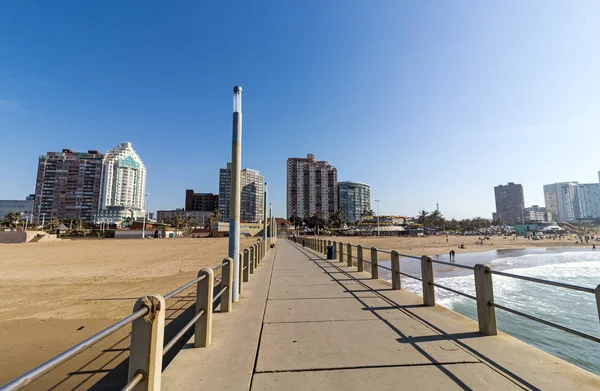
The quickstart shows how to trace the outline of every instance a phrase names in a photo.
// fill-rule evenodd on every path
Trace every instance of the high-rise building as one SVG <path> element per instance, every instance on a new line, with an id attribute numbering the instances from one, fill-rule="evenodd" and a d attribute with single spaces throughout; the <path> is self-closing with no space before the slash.
<path id="1" fill-rule="evenodd" d="M 241 199 L 240 218 L 243 222 L 252 223 L 262 222 L 263 216 L 264 184 L 264 178 L 258 171 L 246 168 L 241 170 L 240 184 L 241 188 Z M 218 198 L 220 218 L 222 222 L 229 222 L 230 218 L 231 188 L 231 163 L 227 163 L 227 168 L 220 169 L 219 184 L 219 194 Z"/>
<path id="2" fill-rule="evenodd" d="M 32 195 L 27 196 L 25 200 L 0 200 L 0 219 L 2 219 L 6 213 L 19 213 L 24 220 L 30 220 L 33 212 L 33 206 L 35 195 L 31 194 Z"/>
<path id="3" fill-rule="evenodd" d="M 208 211 L 212 212 L 219 209 L 219 198 L 218 194 L 208 193 L 196 193 L 191 189 L 186 190 L 185 207 L 185 211 Z"/>
<path id="4" fill-rule="evenodd" d="M 531 207 L 523 208 L 524 223 L 541 223 L 552 222 L 553 218 L 552 213 L 545 208 L 537 205 L 532 205 Z"/>
<path id="5" fill-rule="evenodd" d="M 101 189 L 99 199 L 99 207 L 97 221 L 120 224 L 124 218 L 130 217 L 134 219 L 143 217 L 145 213 L 145 203 L 146 169 L 142 161 L 129 142 L 124 142 L 107 152 L 102 162 Z"/>
<path id="6" fill-rule="evenodd" d="M 360 220 L 364 212 L 371 210 L 370 197 L 370 188 L 368 184 L 358 182 L 346 181 L 338 183 L 339 197 L 339 208 L 343 215 L 346 222 L 353 223 Z"/>
<path id="7" fill-rule="evenodd" d="M 103 154 L 93 149 L 86 152 L 75 152 L 69 149 L 63 149 L 62 152 L 50 152 L 39 157 L 34 206 L 34 219 L 38 222 L 47 221 L 53 217 L 58 219 L 75 218 L 88 222 L 93 222 L 98 209 Z"/>
<path id="8" fill-rule="evenodd" d="M 523 217 L 522 212 L 525 205 L 524 202 L 523 188 L 521 184 L 516 184 L 509 181 L 507 185 L 501 185 L 494 187 L 495 195 L 496 209 L 495 218 L 501 218 L 505 224 L 512 225 L 523 222 Z"/>
<path id="9" fill-rule="evenodd" d="M 594 183 L 590 184 L 577 184 L 576 198 L 575 217 L 583 219 L 596 219 L 600 218 L 600 183 Z"/>
<path id="10" fill-rule="evenodd" d="M 314 154 L 308 154 L 306 158 L 289 158 L 287 161 L 287 218 L 295 216 L 302 218 L 308 218 L 320 212 L 323 218 L 327 219 L 338 210 L 337 171 L 332 165 L 325 161 L 316 161 Z"/>
<path id="11" fill-rule="evenodd" d="M 562 182 L 560 183 L 549 184 L 543 186 L 545 205 L 546 209 L 553 214 L 553 218 L 559 222 L 562 221 L 571 221 L 575 219 L 579 213 L 578 211 L 579 207 L 577 204 L 577 192 L 578 182 Z"/>

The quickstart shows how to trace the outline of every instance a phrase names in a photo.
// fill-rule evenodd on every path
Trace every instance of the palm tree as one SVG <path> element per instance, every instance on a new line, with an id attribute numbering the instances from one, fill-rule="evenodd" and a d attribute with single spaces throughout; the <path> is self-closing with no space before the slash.
<path id="1" fill-rule="evenodd" d="M 196 222 L 192 217 L 188 216 L 182 221 L 183 230 L 185 235 L 189 235 L 192 233 L 196 226 Z"/>
<path id="2" fill-rule="evenodd" d="M 208 217 L 205 222 L 205 228 L 211 230 L 212 225 L 218 223 L 218 222 L 220 219 L 220 214 L 218 210 L 219 209 L 215 209 L 212 214 L 212 215 Z M 212 236 L 212 231 L 208 234 Z"/>
<path id="3" fill-rule="evenodd" d="M 442 213 L 437 209 L 436 209 L 429 214 L 429 221 L 431 225 L 437 228 L 443 224 L 444 220 Z"/>
<path id="4" fill-rule="evenodd" d="M 21 220 L 21 214 L 19 213 L 9 212 L 5 214 L 0 223 L 0 225 L 10 229 L 16 229 L 19 224 Z"/>
<path id="5" fill-rule="evenodd" d="M 424 226 L 425 226 L 426 220 L 429 214 L 430 213 L 423 209 L 419 212 L 418 213 L 418 219 L 417 221 Z"/>
<path id="6" fill-rule="evenodd" d="M 341 211 L 339 210 L 338 210 L 331 216 L 328 223 L 329 227 L 334 228 L 341 228 L 344 224 L 344 217 Z"/>
<path id="7" fill-rule="evenodd" d="M 51 220 L 46 223 L 46 226 L 50 232 L 52 232 L 57 229 L 60 226 L 60 222 L 55 218 L 57 217 L 52 217 Z"/>

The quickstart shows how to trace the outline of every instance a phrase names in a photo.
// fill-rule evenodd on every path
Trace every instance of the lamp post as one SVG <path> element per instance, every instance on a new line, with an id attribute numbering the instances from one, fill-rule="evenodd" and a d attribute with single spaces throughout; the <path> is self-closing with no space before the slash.
<path id="1" fill-rule="evenodd" d="M 239 265 L 240 261 L 239 257 L 240 247 L 240 220 L 241 198 L 241 177 L 242 143 L 242 88 L 239 86 L 234 86 L 233 91 L 234 94 L 233 99 L 232 143 L 231 176 L 231 191 L 230 214 L 228 255 L 233 261 L 232 302 L 239 302 Z"/>
<path id="2" fill-rule="evenodd" d="M 267 220 L 267 198 L 268 194 L 267 193 L 268 185 L 265 181 L 264 189 L 263 208 L 263 220 L 264 224 L 263 231 L 263 241 L 266 245 L 267 241 L 267 225 L 268 227 Z"/>
<path id="3" fill-rule="evenodd" d="M 149 194 L 147 193 L 145 193 L 144 196 L 144 211 L 143 220 L 142 235 L 143 240 L 145 237 L 145 233 L 146 215 L 146 199 Z"/>
<path id="4" fill-rule="evenodd" d="M 377 203 L 377 208 L 376 206 L 377 212 L 377 235 L 379 238 L 380 234 L 380 227 L 379 212 L 378 207 L 380 200 L 379 201 L 378 199 L 374 201 Z"/>
<path id="5" fill-rule="evenodd" d="M 273 241 L 273 237 L 274 231 L 273 224 L 272 207 L 270 202 L 269 205 L 269 215 L 270 235 L 269 235 L 271 244 Z"/>

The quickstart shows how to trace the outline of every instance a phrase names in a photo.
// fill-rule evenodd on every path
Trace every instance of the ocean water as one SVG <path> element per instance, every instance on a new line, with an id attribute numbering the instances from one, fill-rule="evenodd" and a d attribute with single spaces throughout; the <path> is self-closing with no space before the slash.
<path id="1" fill-rule="evenodd" d="M 494 302 L 600 338 L 600 323 L 594 294 L 587 293 L 494 275 Z M 457 263 L 473 265 L 479 263 L 489 264 L 492 269 L 515 274 L 594 288 L 600 283 L 600 251 L 554 249 L 509 250 L 457 255 Z M 499 330 L 592 372 L 600 375 L 600 344 L 510 313 L 496 309 L 497 322 Z M 434 273 L 437 283 L 475 296 L 474 276 L 471 271 L 444 265 L 435 265 Z M 436 287 L 436 302 L 473 319 L 478 319 L 475 301 Z M 420 264 L 418 260 L 401 259 L 401 271 L 420 277 Z M 402 287 L 421 295 L 422 291 L 421 282 L 402 276 Z M 380 268 L 380 277 L 390 280 L 389 271 Z M 441 260 L 448 261 L 448 255 L 435 257 Z M 389 260 L 379 264 L 389 267 Z"/>

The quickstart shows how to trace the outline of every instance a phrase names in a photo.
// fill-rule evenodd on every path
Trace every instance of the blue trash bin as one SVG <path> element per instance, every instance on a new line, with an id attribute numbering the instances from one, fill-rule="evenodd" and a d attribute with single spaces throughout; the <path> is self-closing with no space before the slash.
<path id="1" fill-rule="evenodd" d="M 302 241 L 302 246 L 305 247 L 306 245 L 306 241 L 304 238 Z"/>
<path id="2" fill-rule="evenodd" d="M 327 259 L 329 260 L 331 260 L 335 259 L 335 247 L 331 245 L 327 246 Z"/>

